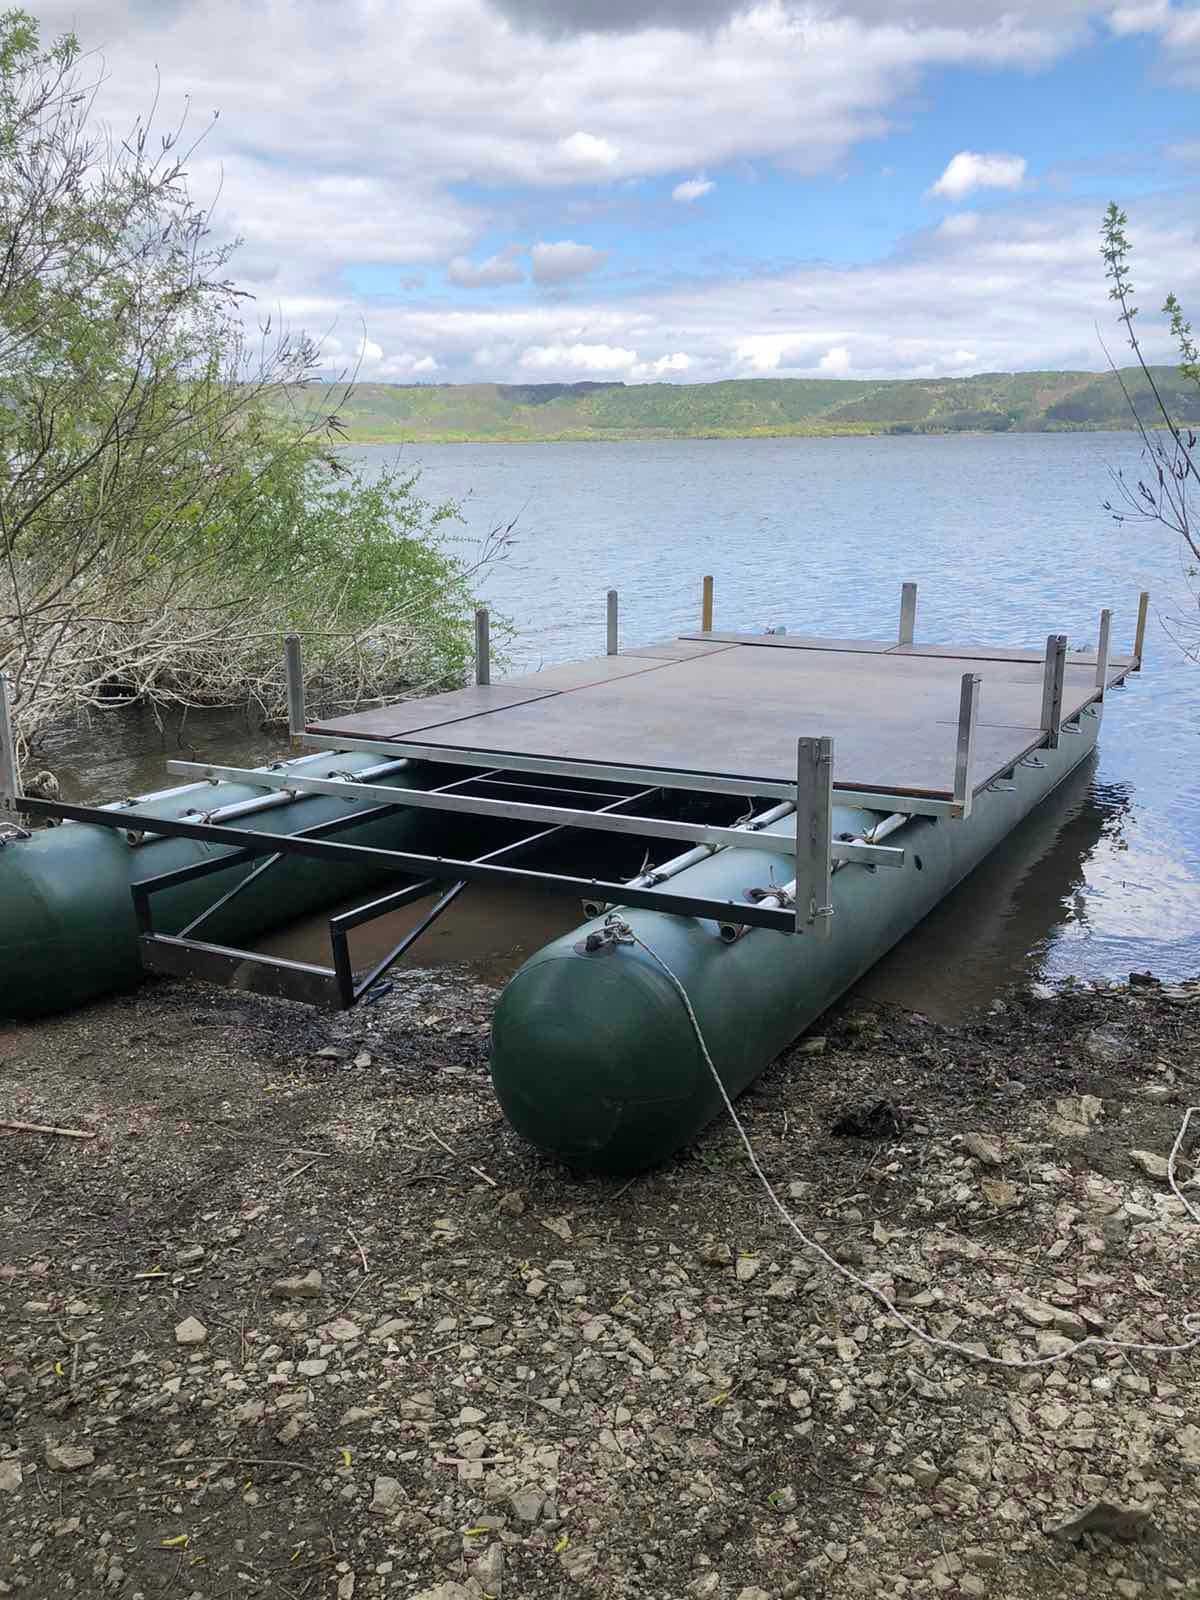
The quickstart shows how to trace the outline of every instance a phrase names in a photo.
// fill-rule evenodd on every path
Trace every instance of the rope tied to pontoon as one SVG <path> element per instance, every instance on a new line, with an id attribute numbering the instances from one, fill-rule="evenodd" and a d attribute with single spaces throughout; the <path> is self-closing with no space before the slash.
<path id="1" fill-rule="evenodd" d="M 1185 1313 L 1182 1318 L 1183 1329 L 1191 1336 L 1180 1343 L 1145 1343 L 1088 1335 L 1055 1354 L 1027 1359 L 996 1356 L 951 1339 L 930 1335 L 903 1312 L 881 1289 L 854 1273 L 814 1239 L 806 1234 L 780 1199 L 763 1168 L 711 1056 L 698 1019 L 684 985 L 665 960 L 632 927 L 617 911 L 606 916 L 602 943 L 627 944 L 640 948 L 662 971 L 679 996 L 703 1058 L 744 1147 L 751 1166 L 776 1213 L 806 1249 L 816 1255 L 841 1278 L 867 1294 L 922 1344 L 985 1364 L 1015 1370 L 1025 1370 L 1060 1364 L 1085 1348 L 1154 1354 L 1178 1354 L 1200 1347 L 1200 1312 Z M 1181 1193 L 1175 1177 L 1175 1167 L 1192 1115 L 1200 1116 L 1200 1106 L 1188 1107 L 1168 1161 L 1168 1176 L 1171 1188 L 1192 1220 L 1200 1224 L 1200 1214 Z"/>

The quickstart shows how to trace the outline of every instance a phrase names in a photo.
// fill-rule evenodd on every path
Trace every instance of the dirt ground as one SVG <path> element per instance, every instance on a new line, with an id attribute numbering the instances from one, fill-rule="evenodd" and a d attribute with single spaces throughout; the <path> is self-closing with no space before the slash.
<path id="1" fill-rule="evenodd" d="M 464 978 L 412 974 L 378 1004 L 333 1019 L 247 995 L 162 983 L 38 1026 L 0 1028 L 0 1116 L 95 1131 L 89 1141 L 0 1130 L 0 1595 L 403 1600 L 856 1596 L 1126 1597 L 1200 1593 L 1200 1349 L 1173 1356 L 1087 1347 L 1058 1364 L 1013 1371 L 926 1346 L 809 1252 L 774 1216 L 727 1120 L 666 1169 L 630 1182 L 578 1180 L 513 1137 L 492 1098 L 485 1064 L 492 992 Z M 738 1105 L 766 1171 L 802 1226 L 929 1330 L 1009 1359 L 1054 1355 L 1088 1333 L 1143 1343 L 1182 1342 L 1200 1305 L 1199 1228 L 1168 1188 L 1161 1169 L 1187 1106 L 1200 1100 L 1199 984 L 1015 994 L 963 1027 L 846 1004 L 776 1064 Z M 858 1135 L 832 1131 L 847 1114 L 886 1099 L 892 1106 Z"/>

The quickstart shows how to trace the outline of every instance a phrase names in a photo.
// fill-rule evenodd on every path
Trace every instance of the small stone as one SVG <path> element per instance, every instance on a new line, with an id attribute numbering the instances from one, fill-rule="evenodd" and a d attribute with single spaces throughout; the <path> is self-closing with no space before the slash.
<path id="1" fill-rule="evenodd" d="M 1009 1210 L 1019 1204 L 1022 1198 L 1022 1190 L 1015 1184 L 1001 1179 L 981 1179 L 980 1189 L 988 1203 L 999 1211 Z"/>
<path id="2" fill-rule="evenodd" d="M 711 1569 L 690 1582 L 687 1587 L 687 1593 L 699 1600 L 709 1600 L 719 1592 L 720 1584 L 720 1577 L 718 1572 Z"/>
<path id="3" fill-rule="evenodd" d="M 319 1330 L 329 1340 L 340 1343 L 349 1343 L 361 1337 L 363 1330 L 357 1324 L 345 1317 L 339 1317 L 326 1324 Z"/>
<path id="4" fill-rule="evenodd" d="M 175 1339 L 177 1344 L 183 1346 L 199 1346 L 207 1341 L 207 1328 L 196 1318 L 189 1316 L 175 1326 Z"/>
<path id="5" fill-rule="evenodd" d="M 510 1497 L 509 1503 L 516 1517 L 521 1521 L 534 1524 L 541 1514 L 544 1503 L 544 1496 L 536 1490 L 523 1490 Z"/>
<path id="6" fill-rule="evenodd" d="M 541 1226 L 554 1234 L 565 1243 L 570 1243 L 574 1235 L 567 1217 L 558 1217 L 541 1219 Z"/>
<path id="7" fill-rule="evenodd" d="M 322 1048 L 315 1052 L 316 1058 L 321 1060 L 336 1061 L 343 1060 L 346 1052 L 331 1046 L 327 1046 Z"/>
<path id="8" fill-rule="evenodd" d="M 44 1457 L 47 1468 L 53 1471 L 72 1472 L 94 1464 L 95 1452 L 90 1447 L 65 1444 L 57 1445 L 47 1443 Z"/>
<path id="9" fill-rule="evenodd" d="M 726 1266 L 732 1262 L 733 1256 L 730 1246 L 726 1243 L 718 1241 L 706 1241 L 701 1246 L 698 1252 L 700 1260 L 710 1266 Z"/>
<path id="10" fill-rule="evenodd" d="M 539 1299 L 545 1294 L 549 1286 L 546 1281 L 534 1275 L 526 1284 L 525 1292 L 528 1297 L 534 1299 Z"/>
<path id="11" fill-rule="evenodd" d="M 328 1358 L 312 1358 L 299 1361 L 296 1369 L 299 1376 L 306 1377 L 318 1377 L 327 1372 L 329 1365 Z"/>
<path id="12" fill-rule="evenodd" d="M 204 1260 L 205 1254 L 204 1247 L 198 1244 L 192 1244 L 183 1247 L 176 1252 L 176 1264 L 182 1267 L 194 1266 Z"/>
<path id="13" fill-rule="evenodd" d="M 322 1274 L 316 1269 L 312 1269 L 302 1275 L 290 1276 L 276 1280 L 271 1286 L 271 1297 L 286 1299 L 309 1299 L 318 1297 L 322 1293 L 323 1281 Z"/>
<path id="14" fill-rule="evenodd" d="M 1182 1458 L 1186 1464 L 1193 1466 L 1200 1466 L 1200 1428 L 1189 1424 L 1180 1430 L 1175 1437 L 1179 1446 Z"/>
<path id="15" fill-rule="evenodd" d="M 1169 1163 L 1167 1158 L 1154 1152 L 1143 1150 L 1130 1150 L 1130 1158 L 1148 1177 L 1165 1182 L 1168 1178 Z"/>
<path id="16" fill-rule="evenodd" d="M 907 1470 L 918 1486 L 926 1488 L 933 1487 L 938 1481 L 941 1475 L 936 1465 L 926 1453 L 914 1458 L 909 1464 Z"/>
<path id="17" fill-rule="evenodd" d="M 1045 1332 L 1039 1332 L 1036 1336 L 1035 1344 L 1039 1355 L 1048 1356 L 1058 1356 L 1066 1354 L 1072 1347 L 1073 1341 L 1057 1333 Z"/>
<path id="18" fill-rule="evenodd" d="M 491 1544 L 481 1557 L 473 1565 L 473 1573 L 486 1595 L 493 1597 L 501 1596 L 503 1592 L 504 1568 L 504 1548 L 499 1542 Z"/>
<path id="19" fill-rule="evenodd" d="M 771 1596 L 767 1592 L 756 1586 L 748 1586 L 739 1591 L 736 1600 L 771 1600 Z"/>
<path id="20" fill-rule="evenodd" d="M 773 1510 L 782 1514 L 789 1513 L 795 1509 L 798 1499 L 796 1491 L 792 1486 L 786 1485 L 772 1492 L 768 1497 L 768 1502 Z"/>
<path id="21" fill-rule="evenodd" d="M 368 1509 L 371 1514 L 385 1516 L 398 1506 L 403 1497 L 402 1487 L 399 1481 L 392 1477 L 380 1474 L 374 1480 L 372 1500 Z"/>
<path id="22" fill-rule="evenodd" d="M 735 1276 L 739 1282 L 749 1282 L 758 1274 L 760 1262 L 757 1256 L 746 1254 L 739 1254 L 736 1261 Z"/>
<path id="23" fill-rule="evenodd" d="M 1045 1529 L 1051 1536 L 1070 1541 L 1078 1540 L 1086 1532 L 1099 1532 L 1126 1541 L 1134 1541 L 1148 1530 L 1150 1515 L 1148 1508 L 1122 1505 L 1104 1500 L 1096 1500 L 1080 1511 L 1073 1514 L 1061 1523 L 1049 1526 Z"/>
<path id="24" fill-rule="evenodd" d="M 1054 1326 L 1056 1313 L 1054 1308 L 1019 1292 L 1010 1298 L 1010 1306 L 1023 1320 L 1037 1328 L 1048 1328 Z"/>
<path id="25" fill-rule="evenodd" d="M 995 1137 L 976 1132 L 971 1132 L 964 1136 L 964 1147 L 985 1166 L 998 1167 L 1004 1163 L 1004 1156 L 1000 1143 Z"/>
<path id="26" fill-rule="evenodd" d="M 0 1461 L 0 1492 L 13 1492 L 19 1490 L 22 1485 L 22 1472 L 19 1462 L 15 1460 Z"/>
<path id="27" fill-rule="evenodd" d="M 522 1215 L 526 1209 L 524 1192 L 520 1190 L 515 1190 L 504 1193 L 497 1202 L 498 1209 L 515 1216 Z"/>
<path id="28" fill-rule="evenodd" d="M 825 1054 L 827 1046 L 827 1040 L 825 1036 L 812 1036 L 801 1041 L 797 1049 L 797 1053 L 808 1056 L 815 1056 Z"/>
<path id="29" fill-rule="evenodd" d="M 1091 1095 L 1079 1096 L 1060 1099 L 1055 1102 L 1056 1116 L 1049 1122 L 1052 1130 L 1069 1137 L 1086 1137 L 1091 1131 L 1093 1125 L 1103 1113 L 1103 1105 L 1101 1100 Z"/>

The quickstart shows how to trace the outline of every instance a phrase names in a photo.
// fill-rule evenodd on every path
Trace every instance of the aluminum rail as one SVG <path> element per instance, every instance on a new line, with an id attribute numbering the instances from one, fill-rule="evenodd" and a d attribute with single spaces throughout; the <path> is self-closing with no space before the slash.
<path id="1" fill-rule="evenodd" d="M 345 795 L 349 788 L 365 799 L 461 814 L 592 829 L 623 834 L 718 845 L 733 843 L 774 852 L 795 847 L 788 841 L 768 840 L 727 827 L 640 816 L 620 816 L 582 809 L 400 788 L 385 788 L 345 781 L 260 774 L 258 779 L 268 787 L 294 789 L 300 793 Z M 199 775 L 213 780 L 246 781 L 244 769 L 170 760 L 167 770 L 187 776 Z M 667 787 L 660 779 L 657 786 Z"/>
<path id="2" fill-rule="evenodd" d="M 881 821 L 855 841 L 842 841 L 843 846 L 849 842 L 871 848 L 913 819 L 910 814 L 894 813 Z M 783 908 L 793 903 L 796 892 L 796 884 L 794 880 L 775 894 L 767 895 L 755 902 L 762 906 Z M 750 930 L 746 925 L 729 921 L 720 923 L 719 934 L 724 943 L 734 943 Z M 904 850 L 880 851 L 877 856 L 890 858 L 858 864 L 904 866 Z M 843 856 L 833 860 L 831 875 L 852 862 L 853 857 Z"/>
<path id="3" fill-rule="evenodd" d="M 481 767 L 503 765 L 506 770 L 632 784 L 648 784 L 677 790 L 786 800 L 795 798 L 795 781 L 747 775 L 729 776 L 699 772 L 531 756 L 500 750 L 416 743 L 407 738 L 379 739 L 325 735 L 307 731 L 303 741 L 313 748 L 383 754 L 395 753 L 400 748 L 413 760 Z M 851 808 L 889 812 L 903 808 L 910 813 L 941 817 L 958 815 L 954 799 L 891 791 L 834 787 L 833 802 Z M 167 763 L 172 770 L 178 770 L 177 764 Z"/>
<path id="4" fill-rule="evenodd" d="M 344 779 L 334 780 L 260 774 L 258 780 L 266 786 L 306 793 L 344 795 L 349 788 L 362 797 L 379 802 L 447 812 L 648 837 L 658 837 L 720 847 L 731 845 L 774 853 L 795 853 L 795 840 L 785 835 L 766 836 L 734 827 L 634 815 L 617 815 L 591 810 L 396 787 L 383 788 Z M 903 853 L 861 842 L 834 842 L 832 858 L 900 865 Z M 209 779 L 245 781 L 245 770 L 170 760 L 168 770 L 185 775 L 200 774 Z M 671 787 L 660 779 L 658 787 Z"/>
<path id="5" fill-rule="evenodd" d="M 131 824 L 148 832 L 188 838 L 245 852 L 244 858 L 279 853 L 328 862 L 342 861 L 379 867 L 385 870 L 441 880 L 528 885 L 576 898 L 623 899 L 628 904 L 684 916 L 718 920 L 736 908 L 731 901 L 658 890 L 629 890 L 625 884 L 600 879 L 491 864 L 486 862 L 288 835 L 271 834 L 140 814 L 117 818 L 96 808 L 20 796 L 20 808 L 32 815 L 66 818 L 118 828 Z M 791 913 L 748 905 L 744 913 L 750 924 L 794 932 L 795 920 Z M 396 805 L 397 790 L 383 790 L 388 804 Z M 223 865 L 236 864 L 231 856 Z"/>
<path id="6" fill-rule="evenodd" d="M 627 886 L 631 888 L 654 887 L 709 858 L 726 847 L 705 844 L 694 847 L 671 859 L 628 880 Z M 744 823 L 735 825 L 737 831 L 757 831 L 795 812 L 794 802 L 783 802 Z M 612 909 L 612 905 L 602 905 L 594 901 L 584 900 L 583 905 L 584 916 L 595 918 Z"/>

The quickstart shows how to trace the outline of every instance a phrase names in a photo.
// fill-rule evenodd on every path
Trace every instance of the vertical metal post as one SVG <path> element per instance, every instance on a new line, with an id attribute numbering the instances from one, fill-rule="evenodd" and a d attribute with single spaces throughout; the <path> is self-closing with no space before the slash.
<path id="1" fill-rule="evenodd" d="M 914 641 L 917 600 L 917 583 L 905 581 L 902 585 L 900 618 L 898 636 L 898 643 L 902 645 L 911 645 Z"/>
<path id="2" fill-rule="evenodd" d="M 709 575 L 703 578 L 701 631 L 707 633 L 713 630 L 713 577 Z"/>
<path id="3" fill-rule="evenodd" d="M 475 612 L 475 680 L 478 685 L 485 686 L 490 684 L 490 656 L 489 613 L 486 607 L 478 607 Z"/>
<path id="4" fill-rule="evenodd" d="M 16 812 L 16 800 L 20 793 L 20 776 L 15 735 L 12 720 L 9 681 L 5 674 L 0 673 L 0 814 Z"/>
<path id="5" fill-rule="evenodd" d="M 1111 621 L 1112 615 L 1110 610 L 1104 609 L 1100 615 L 1095 682 L 1099 699 L 1103 700 L 1105 695 L 1109 666 Z"/>
<path id="6" fill-rule="evenodd" d="M 973 805 L 973 776 L 974 750 L 982 679 L 979 675 L 969 673 L 962 675 L 957 735 L 954 787 L 954 800 L 958 815 L 964 819 L 970 816 Z"/>
<path id="7" fill-rule="evenodd" d="M 797 750 L 795 911 L 797 933 L 810 925 L 819 939 L 830 939 L 833 910 L 831 896 L 832 868 L 832 828 L 833 740 L 827 737 L 798 739 Z"/>
<path id="8" fill-rule="evenodd" d="M 1043 682 L 1043 696 L 1040 725 L 1047 735 L 1047 747 L 1053 749 L 1058 747 L 1062 716 L 1063 691 L 1067 640 L 1066 635 L 1051 635 L 1047 637 Z"/>
<path id="9" fill-rule="evenodd" d="M 1139 599 L 1139 606 L 1134 647 L 1133 652 L 1135 665 L 1132 670 L 1137 671 L 1141 669 L 1150 597 L 1148 592 L 1142 592 Z"/>
<path id="10" fill-rule="evenodd" d="M 607 592 L 607 655 L 612 656 L 619 654 L 618 611 L 618 591 L 611 589 Z"/>
<path id="11" fill-rule="evenodd" d="M 298 743 L 305 727 L 305 699 L 301 641 L 297 635 L 291 634 L 285 637 L 285 673 L 286 677 L 289 733 L 294 744 Z"/>

